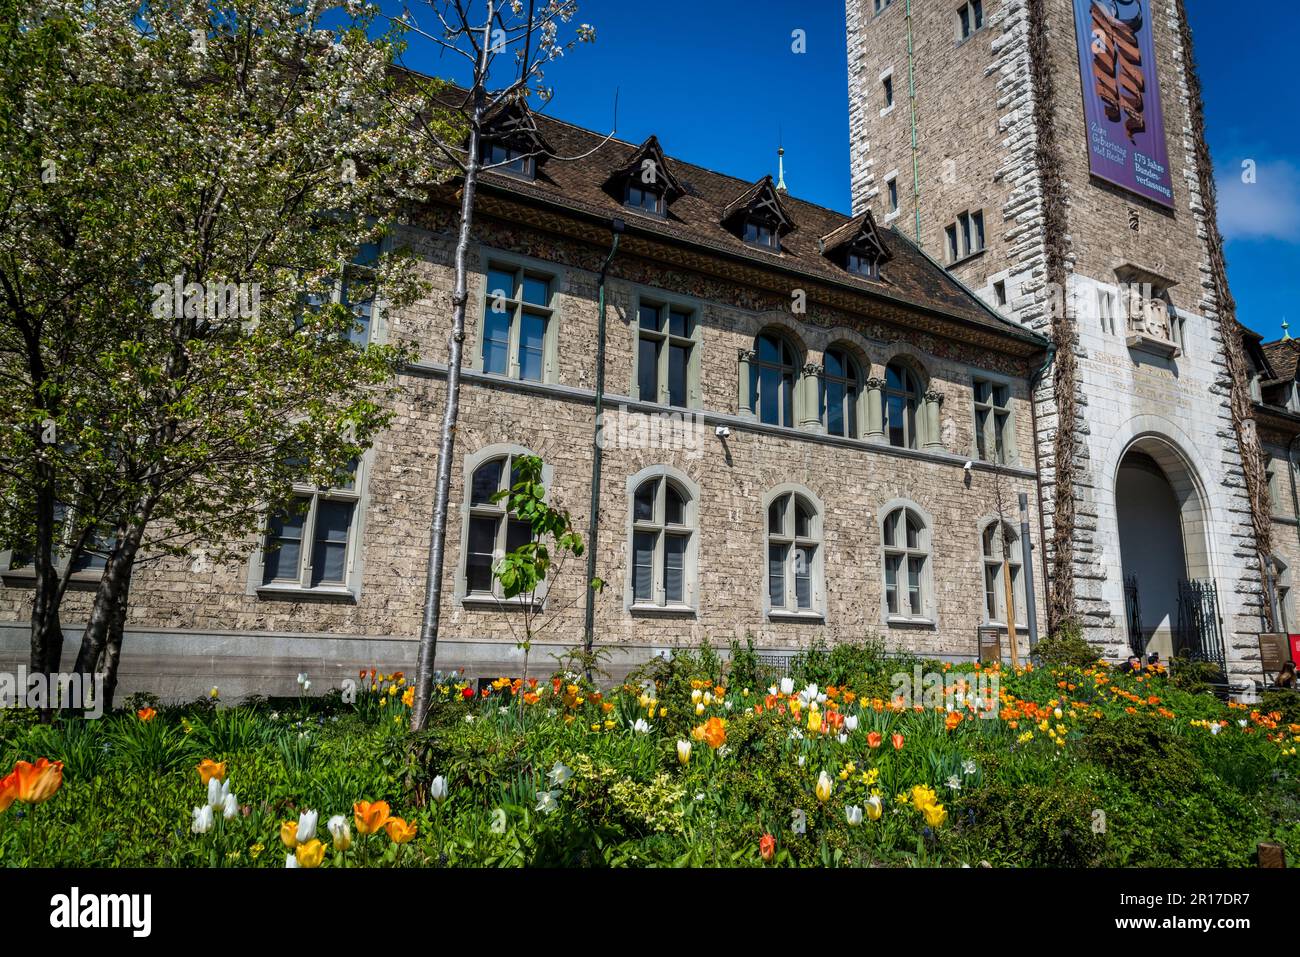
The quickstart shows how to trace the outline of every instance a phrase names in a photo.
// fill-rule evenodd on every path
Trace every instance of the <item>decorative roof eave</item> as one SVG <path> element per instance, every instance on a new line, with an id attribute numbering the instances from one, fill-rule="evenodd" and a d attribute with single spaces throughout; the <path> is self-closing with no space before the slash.
<path id="1" fill-rule="evenodd" d="M 1019 358 L 1039 357 L 1046 349 L 1047 340 L 1030 330 L 1013 328 L 1008 321 L 1006 330 L 988 328 L 956 315 L 883 292 L 877 284 L 860 283 L 849 277 L 838 281 L 802 270 L 792 263 L 762 264 L 743 254 L 678 238 L 660 235 L 629 219 L 622 248 L 629 253 L 660 262 L 728 278 L 736 282 L 785 294 L 789 284 L 778 277 L 793 274 L 823 290 L 818 299 L 833 307 L 850 312 L 865 313 L 864 303 L 871 303 L 870 314 L 884 323 L 910 329 L 917 329 Z M 521 197 L 510 185 L 485 182 L 483 213 L 514 224 L 524 223 L 597 245 L 608 242 L 608 217 L 548 200 Z"/>
<path id="2" fill-rule="evenodd" d="M 764 211 L 770 212 L 777 222 L 778 233 L 783 235 L 796 230 L 797 226 L 781 202 L 780 196 L 769 173 L 753 184 L 723 209 L 719 222 L 725 225 L 743 215 L 751 215 L 757 212 Z"/>
<path id="3" fill-rule="evenodd" d="M 881 237 L 871 211 L 867 210 L 843 224 L 821 238 L 820 242 L 823 255 L 830 255 L 844 247 L 869 248 L 875 250 L 879 261 L 884 262 L 892 258 L 892 254 Z"/>
<path id="4" fill-rule="evenodd" d="M 604 185 L 608 189 L 620 187 L 635 176 L 639 182 L 648 185 L 660 185 L 666 200 L 670 202 L 675 198 L 686 194 L 686 190 L 673 173 L 656 135 L 652 134 L 635 150 L 628 162 L 613 171 Z M 654 178 L 651 182 L 644 181 L 643 173 L 646 160 L 653 162 Z"/>

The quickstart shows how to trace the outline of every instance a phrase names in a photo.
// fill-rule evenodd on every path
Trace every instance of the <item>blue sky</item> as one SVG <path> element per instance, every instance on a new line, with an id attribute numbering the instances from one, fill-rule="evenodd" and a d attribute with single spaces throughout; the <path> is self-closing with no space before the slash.
<path id="1" fill-rule="evenodd" d="M 751 181 L 775 170 L 778 141 L 786 146 L 786 182 L 796 196 L 842 211 L 849 211 L 848 111 L 843 3 L 839 0 L 580 0 L 578 20 L 596 26 L 598 42 L 579 47 L 547 71 L 546 81 L 557 93 L 547 113 L 603 132 L 613 128 L 615 91 L 618 95 L 617 136 L 634 143 L 656 133 L 670 155 Z M 1284 315 L 1300 337 L 1300 84 L 1294 83 L 1295 44 L 1300 38 L 1300 5 L 1290 0 L 1263 0 L 1247 6 L 1210 0 L 1187 0 L 1206 104 L 1208 133 L 1219 184 L 1220 226 L 1228 241 L 1229 278 L 1241 321 L 1270 338 L 1278 337 Z M 428 72 L 455 76 L 452 62 L 417 52 L 407 63 Z M 795 29 L 805 30 L 807 53 L 792 53 L 791 36 Z M 1243 161 L 1254 162 L 1255 183 L 1242 182 Z M 1169 130 L 1172 153 L 1178 131 Z"/>

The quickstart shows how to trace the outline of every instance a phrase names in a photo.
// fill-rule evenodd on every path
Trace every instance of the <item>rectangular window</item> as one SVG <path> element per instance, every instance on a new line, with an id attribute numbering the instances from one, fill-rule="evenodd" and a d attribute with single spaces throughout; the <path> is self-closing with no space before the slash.
<path id="1" fill-rule="evenodd" d="M 530 381 L 544 381 L 547 377 L 548 338 L 551 334 L 553 314 L 552 291 L 555 277 L 507 264 L 489 264 L 486 283 L 481 361 L 484 372 Z"/>
<path id="2" fill-rule="evenodd" d="M 654 558 L 656 539 L 656 534 L 651 532 L 635 532 L 633 541 L 634 555 L 633 597 L 634 603 L 654 604 L 655 600 L 654 589 Z"/>
<path id="3" fill-rule="evenodd" d="M 298 486 L 293 506 L 285 512 L 268 516 L 262 551 L 262 584 L 305 588 L 345 589 L 350 581 L 355 543 L 355 520 L 360 497 L 355 465 L 349 470 L 350 478 L 328 487 Z"/>
<path id="4" fill-rule="evenodd" d="M 967 39 L 983 26 L 982 0 L 970 0 L 960 7 L 957 12 L 958 23 L 957 28 L 958 41 Z"/>
<path id="5" fill-rule="evenodd" d="M 684 408 L 691 405 L 690 385 L 692 377 L 692 363 L 697 331 L 694 313 L 683 307 L 643 300 L 638 305 L 638 342 L 636 379 L 639 399 Z"/>
<path id="6" fill-rule="evenodd" d="M 984 219 L 982 211 L 965 211 L 957 215 L 955 222 L 945 227 L 946 251 L 950 263 L 964 259 L 985 249 L 985 240 Z"/>
<path id="7" fill-rule="evenodd" d="M 681 535 L 665 535 L 664 570 L 665 598 L 668 603 L 682 604 L 685 599 L 685 560 L 689 537 Z"/>
<path id="8" fill-rule="evenodd" d="M 899 611 L 898 579 L 903 557 L 899 555 L 887 555 L 885 559 L 885 582 L 887 609 L 890 615 L 897 615 Z"/>
<path id="9" fill-rule="evenodd" d="M 484 148 L 482 161 L 485 165 L 495 167 L 492 171 L 505 173 L 529 179 L 533 179 L 534 159 L 524 151 L 498 142 L 488 142 Z"/>
<path id="10" fill-rule="evenodd" d="M 899 200 L 897 182 L 897 177 L 890 177 L 886 182 L 887 211 L 891 213 L 897 212 L 899 208 Z"/>
<path id="11" fill-rule="evenodd" d="M 1000 307 L 1007 305 L 1007 294 L 1005 281 L 1000 280 L 993 283 L 993 288 L 995 304 Z"/>
<path id="12" fill-rule="evenodd" d="M 1012 436 L 1011 427 L 1010 388 L 1005 384 L 977 378 L 973 383 L 975 421 L 976 455 L 979 460 L 1004 464 L 1008 462 Z"/>
<path id="13" fill-rule="evenodd" d="M 1116 334 L 1115 315 L 1115 305 L 1114 296 L 1111 292 L 1101 289 L 1097 289 L 1097 305 L 1100 324 L 1103 333 L 1111 335 Z"/>
<path id="14" fill-rule="evenodd" d="M 769 544 L 769 596 L 770 606 L 775 609 L 785 607 L 785 567 L 788 550 L 790 546 L 786 544 Z"/>
<path id="15" fill-rule="evenodd" d="M 894 105 L 894 93 L 893 88 L 892 75 L 883 78 L 882 81 L 884 102 L 886 109 Z"/>

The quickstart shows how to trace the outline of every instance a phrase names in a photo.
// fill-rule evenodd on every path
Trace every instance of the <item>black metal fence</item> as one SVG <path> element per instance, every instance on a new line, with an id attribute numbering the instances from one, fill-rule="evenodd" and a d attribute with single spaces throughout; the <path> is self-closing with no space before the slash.
<path id="1" fill-rule="evenodd" d="M 1221 673 L 1226 674 L 1226 658 L 1216 584 L 1212 581 L 1182 580 L 1179 584 L 1178 611 L 1178 626 L 1174 634 L 1174 655 L 1211 663 L 1217 665 Z"/>

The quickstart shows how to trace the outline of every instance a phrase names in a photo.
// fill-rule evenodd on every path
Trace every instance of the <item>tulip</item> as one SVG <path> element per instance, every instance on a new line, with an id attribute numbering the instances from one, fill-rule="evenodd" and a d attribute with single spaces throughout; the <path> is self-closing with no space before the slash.
<path id="1" fill-rule="evenodd" d="M 304 868 L 318 868 L 323 861 L 325 850 L 324 846 L 320 840 L 314 838 L 309 841 L 301 844 L 295 849 L 294 856 L 299 867 Z"/>
<path id="2" fill-rule="evenodd" d="M 304 673 L 299 673 L 296 680 L 298 685 L 303 686 L 307 681 L 307 675 Z"/>
<path id="3" fill-rule="evenodd" d="M 354 819 L 358 834 L 365 835 L 375 833 L 384 827 L 390 816 L 389 805 L 385 801 L 369 802 L 360 801 L 354 804 Z M 439 779 L 435 778 L 435 786 Z"/>
<path id="4" fill-rule="evenodd" d="M 26 804 L 38 804 L 48 800 L 61 787 L 63 764 L 60 760 L 51 762 L 43 756 L 33 764 L 19 760 L 10 774 L 16 778 L 16 799 Z"/>
<path id="5" fill-rule="evenodd" d="M 558 804 L 556 799 L 560 792 L 556 790 L 551 790 L 538 793 L 538 802 L 535 808 L 536 811 L 547 814 L 551 814 L 558 809 Z"/>
<path id="6" fill-rule="evenodd" d="M 650 729 L 648 724 L 643 718 L 638 718 L 633 725 L 634 732 L 639 733 L 647 733 Z"/>
<path id="7" fill-rule="evenodd" d="M 436 802 L 441 803 L 448 795 L 448 785 L 445 776 L 439 775 L 432 780 L 430 787 L 430 795 Z"/>
<path id="8" fill-rule="evenodd" d="M 13 772 L 0 779 L 0 813 L 5 810 L 18 798 L 18 780 L 16 772 Z"/>
<path id="9" fill-rule="evenodd" d="M 222 808 L 226 799 L 230 794 L 230 787 L 229 782 L 213 777 L 208 782 L 208 803 L 214 810 Z"/>
<path id="10" fill-rule="evenodd" d="M 156 716 L 156 710 L 150 707 L 148 707 L 137 710 L 137 717 L 142 721 L 149 722 Z"/>
<path id="11" fill-rule="evenodd" d="M 883 811 L 883 805 L 879 796 L 872 795 L 865 800 L 865 811 L 867 818 L 871 821 L 877 821 L 881 818 Z"/>
<path id="12" fill-rule="evenodd" d="M 311 810 L 307 810 L 300 813 L 296 835 L 296 839 L 299 844 L 304 844 L 315 838 L 318 825 L 318 812 Z"/>
<path id="13" fill-rule="evenodd" d="M 856 730 L 858 726 L 859 720 L 858 716 L 854 715 L 846 715 L 844 719 L 843 726 L 846 732 L 850 733 Z"/>
<path id="14" fill-rule="evenodd" d="M 335 815 L 328 820 L 327 829 L 331 836 L 333 846 L 336 850 L 345 851 L 350 847 L 352 838 L 351 831 L 347 818 L 342 815 Z"/>
<path id="15" fill-rule="evenodd" d="M 285 867 L 289 869 L 296 869 L 300 867 L 296 855 L 291 852 L 286 855 Z"/>
<path id="16" fill-rule="evenodd" d="M 204 785 L 208 785 L 213 778 L 220 780 L 225 778 L 226 774 L 226 767 L 225 763 L 220 763 L 207 759 L 203 759 L 197 767 L 198 772 Z"/>
<path id="17" fill-rule="evenodd" d="M 403 844 L 408 842 L 416 836 L 418 826 L 413 822 L 409 823 L 398 817 L 391 817 L 385 825 L 385 830 L 394 844 Z"/>
<path id="18" fill-rule="evenodd" d="M 714 750 L 721 748 L 726 741 L 726 726 L 724 720 L 715 716 L 710 718 L 701 726 L 703 730 L 701 737 Z"/>
<path id="19" fill-rule="evenodd" d="M 863 819 L 863 808 L 859 806 L 855 806 L 851 805 L 846 807 L 846 818 L 849 826 L 854 827 L 860 825 Z"/>
<path id="20" fill-rule="evenodd" d="M 947 815 L 946 809 L 941 804 L 927 804 L 922 810 L 926 823 L 932 828 L 936 828 L 942 825 L 946 821 Z"/>
<path id="21" fill-rule="evenodd" d="M 689 763 L 693 745 L 691 741 L 687 740 L 677 740 L 677 754 L 679 762 L 684 765 Z"/>
<path id="22" fill-rule="evenodd" d="M 225 820 L 232 820 L 239 814 L 239 806 L 236 796 L 232 794 L 226 794 L 223 800 L 221 811 Z"/>
<path id="23" fill-rule="evenodd" d="M 793 678 L 787 677 L 781 679 L 780 686 L 780 691 L 782 695 L 788 696 L 793 693 L 794 683 Z"/>
<path id="24" fill-rule="evenodd" d="M 867 738 L 867 742 L 870 748 L 875 749 L 880 747 L 882 742 L 882 736 L 879 732 L 873 731 L 868 733 Z"/>
<path id="25" fill-rule="evenodd" d="M 298 822 L 290 820 L 282 822 L 280 829 L 280 837 L 284 845 L 292 851 L 297 845 Z"/>
<path id="26" fill-rule="evenodd" d="M 830 798 L 833 788 L 833 782 L 830 776 L 824 770 L 819 773 L 816 785 L 815 792 L 818 800 L 824 803 Z"/>
<path id="27" fill-rule="evenodd" d="M 572 777 L 573 773 L 570 769 L 561 762 L 557 761 L 549 773 L 548 778 L 550 782 L 553 786 L 562 786 Z"/>
<path id="28" fill-rule="evenodd" d="M 776 843 L 774 837 L 769 833 L 764 833 L 760 839 L 759 846 L 760 856 L 764 862 L 770 862 L 774 855 Z"/>
<path id="29" fill-rule="evenodd" d="M 302 687 L 304 692 L 309 692 L 311 688 L 311 683 L 309 679 L 303 683 Z"/>
<path id="30" fill-rule="evenodd" d="M 891 739 L 895 751 L 900 750 L 904 747 L 904 736 L 900 733 L 896 732 L 892 734 Z"/>
<path id="31" fill-rule="evenodd" d="M 191 829 L 194 834 L 206 834 L 212 829 L 214 822 L 213 808 L 209 805 L 202 805 L 204 806 L 194 808 L 192 812 L 192 822 Z"/>

